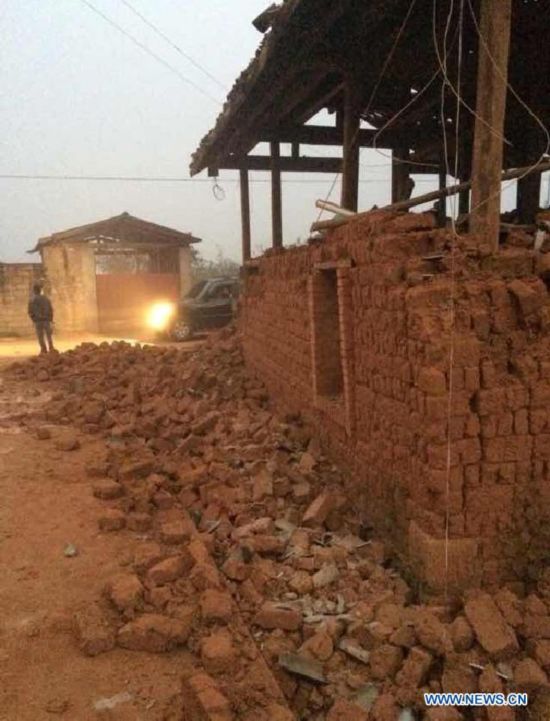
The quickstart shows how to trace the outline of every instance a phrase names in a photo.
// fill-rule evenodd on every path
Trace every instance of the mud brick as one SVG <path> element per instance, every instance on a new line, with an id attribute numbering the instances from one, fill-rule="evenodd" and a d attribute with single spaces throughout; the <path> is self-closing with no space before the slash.
<path id="1" fill-rule="evenodd" d="M 529 435 L 523 436 L 515 436 L 487 439 L 483 440 L 483 454 L 485 459 L 490 462 L 509 462 L 530 460 L 531 456 L 533 444 L 533 437 Z"/>
<path id="2" fill-rule="evenodd" d="M 192 676 L 185 681 L 183 687 L 183 708 L 187 716 L 195 721 L 233 721 L 234 717 L 229 701 L 222 693 L 213 678 L 203 671 Z"/>
<path id="3" fill-rule="evenodd" d="M 531 395 L 531 408 L 547 408 L 550 404 L 550 383 L 542 383 L 538 382 L 533 388 Z"/>
<path id="4" fill-rule="evenodd" d="M 115 633 L 114 629 L 100 608 L 96 603 L 91 605 L 78 611 L 74 617 L 74 628 L 77 641 L 80 649 L 85 655 L 94 656 L 108 651 L 114 648 L 115 644 Z"/>
<path id="5" fill-rule="evenodd" d="M 466 616 L 473 628 L 479 643 L 491 657 L 497 660 L 508 658 L 519 650 L 519 645 L 514 630 L 508 625 L 494 601 L 488 594 L 482 593 L 467 601 L 464 608 Z"/>
<path id="6" fill-rule="evenodd" d="M 118 475 L 120 480 L 129 480 L 137 478 L 143 478 L 149 475 L 153 469 L 153 461 L 150 459 L 143 459 L 145 460 L 130 461 L 126 462 L 120 467 Z"/>
<path id="7" fill-rule="evenodd" d="M 532 279 L 528 282 L 524 280 L 514 279 L 508 286 L 509 291 L 519 304 L 522 314 L 528 316 L 537 311 L 548 302 L 548 296 L 546 288 L 543 282 L 539 279 Z"/>
<path id="8" fill-rule="evenodd" d="M 532 435 L 536 435 L 543 432 L 547 428 L 548 420 L 548 413 L 546 409 L 535 409 L 530 411 L 529 416 L 529 429 Z"/>
<path id="9" fill-rule="evenodd" d="M 485 390 L 480 390 L 477 395 L 477 403 L 478 411 L 481 416 L 485 416 L 491 414 L 497 414 L 502 412 L 506 409 L 507 401 L 506 389 L 498 387 Z"/>
<path id="10" fill-rule="evenodd" d="M 445 395 L 447 391 L 447 386 L 445 374 L 441 371 L 435 368 L 422 368 L 419 373 L 417 383 L 419 389 L 432 396 L 438 396 Z"/>
<path id="11" fill-rule="evenodd" d="M 542 459 L 547 461 L 550 460 L 550 434 L 541 434 L 534 437 L 533 457 L 536 459 Z"/>
<path id="12" fill-rule="evenodd" d="M 171 618 L 157 614 L 146 614 L 122 627 L 117 633 L 117 642 L 121 647 L 131 650 L 144 651 L 152 653 L 158 653 L 168 651 L 177 646 L 185 643 L 190 635 L 193 612 L 191 608 L 185 619 L 180 611 L 180 618 Z"/>
<path id="13" fill-rule="evenodd" d="M 496 370 L 494 364 L 490 361 L 484 360 L 481 364 L 481 384 L 482 388 L 487 389 L 493 388 L 496 384 L 497 380 L 497 375 Z"/>
<path id="14" fill-rule="evenodd" d="M 124 488 L 118 483 L 109 479 L 103 479 L 95 482 L 92 487 L 93 495 L 97 498 L 104 500 L 109 500 L 118 498 L 124 494 Z"/>
<path id="15" fill-rule="evenodd" d="M 520 435 L 527 435 L 529 432 L 529 417 L 528 412 L 525 408 L 515 412 L 514 417 L 513 430 L 515 434 Z"/>
<path id="16" fill-rule="evenodd" d="M 481 426 L 479 416 L 472 414 L 467 417 L 465 429 L 465 435 L 469 437 L 474 437 L 479 435 L 481 431 Z"/>
<path id="17" fill-rule="evenodd" d="M 126 516 L 122 511 L 112 508 L 114 509 L 108 509 L 98 518 L 98 525 L 100 530 L 108 532 L 122 530 L 126 524 Z"/>
<path id="18" fill-rule="evenodd" d="M 497 423 L 497 436 L 508 436 L 512 435 L 513 427 L 514 417 L 512 413 L 506 413 L 497 417 L 496 421 Z"/>
<path id="19" fill-rule="evenodd" d="M 171 557 L 161 561 L 152 566 L 147 573 L 146 578 L 148 585 L 157 586 L 166 584 L 175 581 L 189 571 L 193 565 L 193 561 L 187 552 L 181 555 Z"/>
<path id="20" fill-rule="evenodd" d="M 464 465 L 475 464 L 481 461 L 481 445 L 478 438 L 469 438 L 456 442 L 456 450 L 459 456 L 460 463 Z"/>
<path id="21" fill-rule="evenodd" d="M 480 387 L 480 373 L 479 366 L 472 367 L 466 367 L 464 370 L 464 381 L 465 389 L 471 391 L 477 391 Z"/>
<path id="22" fill-rule="evenodd" d="M 473 464 L 465 467 L 464 470 L 464 483 L 466 487 L 470 488 L 479 486 L 480 480 L 480 464 Z"/>
<path id="23" fill-rule="evenodd" d="M 230 593 L 209 588 L 201 594 L 200 601 L 201 616 L 204 621 L 208 622 L 217 621 L 225 623 L 229 621 L 233 613 L 232 601 Z"/>
<path id="24" fill-rule="evenodd" d="M 497 433 L 497 417 L 494 415 L 488 415 L 480 418 L 481 434 L 483 438 L 492 438 L 496 437 Z"/>
<path id="25" fill-rule="evenodd" d="M 326 492 L 317 497 L 308 508 L 304 514 L 302 521 L 303 525 L 320 525 L 326 520 L 331 511 L 337 507 L 337 500 L 335 496 Z"/>
<path id="26" fill-rule="evenodd" d="M 301 613 L 294 609 L 281 607 L 266 601 L 254 619 L 254 623 L 259 626 L 266 629 L 281 629 L 289 631 L 297 630 L 302 625 L 302 617 Z"/>

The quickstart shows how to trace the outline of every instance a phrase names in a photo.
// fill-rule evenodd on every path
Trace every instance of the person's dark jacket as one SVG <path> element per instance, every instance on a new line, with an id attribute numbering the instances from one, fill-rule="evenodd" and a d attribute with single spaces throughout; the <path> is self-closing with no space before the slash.
<path id="1" fill-rule="evenodd" d="M 53 307 L 48 297 L 40 294 L 41 295 L 36 294 L 30 299 L 28 306 L 28 313 L 31 319 L 34 323 L 39 322 L 53 321 Z"/>

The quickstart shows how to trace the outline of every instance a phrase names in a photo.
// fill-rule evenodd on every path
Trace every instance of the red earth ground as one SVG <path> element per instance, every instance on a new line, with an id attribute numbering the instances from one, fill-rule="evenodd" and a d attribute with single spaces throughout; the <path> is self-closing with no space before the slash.
<path id="1" fill-rule="evenodd" d="M 44 721 L 58 718 L 73 721 L 112 719 L 119 721 L 159 721 L 171 696 L 178 691 L 182 672 L 192 660 L 184 649 L 160 656 L 118 649 L 93 658 L 84 656 L 75 643 L 70 622 L 76 609 L 100 595 L 105 580 L 129 563 L 135 546 L 144 541 L 125 532 L 109 535 L 98 531 L 97 520 L 101 502 L 93 498 L 83 467 L 96 453 L 102 441 L 80 436 L 81 449 L 70 453 L 57 450 L 51 440 L 39 440 L 25 430 L 18 416 L 46 401 L 47 396 L 29 384 L 13 383 L 0 374 L 0 643 L 0 721 Z M 76 557 L 65 557 L 64 548 L 71 542 L 78 550 Z"/>

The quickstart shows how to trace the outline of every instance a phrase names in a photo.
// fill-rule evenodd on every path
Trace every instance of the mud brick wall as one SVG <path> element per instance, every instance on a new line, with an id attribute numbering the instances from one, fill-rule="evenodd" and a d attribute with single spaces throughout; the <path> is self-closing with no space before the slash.
<path id="1" fill-rule="evenodd" d="M 451 282 L 448 232 L 434 229 L 432 215 L 390 215 L 378 211 L 333 231 L 320 245 L 294 248 L 260 258 L 247 272 L 240 314 L 247 363 L 267 384 L 278 405 L 290 412 L 301 412 L 318 431 L 327 448 L 350 468 L 353 485 L 347 491 L 361 518 L 370 519 L 389 540 L 418 577 L 436 589 L 523 580 L 549 559 L 550 483 L 548 465 L 550 461 L 550 303 L 544 279 L 550 270 L 550 255 L 537 257 L 527 249 L 504 246 L 496 257 L 489 254 L 482 238 L 462 238 L 455 254 L 455 281 Z"/>
<path id="2" fill-rule="evenodd" d="M 0 263 L 0 335 L 9 336 L 24 336 L 34 333 L 32 324 L 27 314 L 27 308 L 33 284 L 43 280 L 42 266 L 38 264 L 12 263 Z"/>
<path id="3" fill-rule="evenodd" d="M 85 244 L 74 244 L 64 243 L 48 245 L 41 250 L 44 268 L 51 285 L 51 299 L 54 307 L 56 328 L 62 332 L 98 332 L 98 318 L 96 284 L 96 271 L 94 251 L 92 246 Z"/>

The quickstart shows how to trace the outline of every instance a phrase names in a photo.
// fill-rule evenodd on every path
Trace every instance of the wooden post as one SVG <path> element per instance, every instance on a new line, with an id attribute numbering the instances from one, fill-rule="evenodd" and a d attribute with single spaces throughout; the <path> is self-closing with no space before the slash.
<path id="1" fill-rule="evenodd" d="M 541 175 L 537 173 L 532 173 L 518 180 L 517 189 L 517 206 L 520 223 L 531 224 L 535 222 L 536 216 L 540 208 L 541 180 Z"/>
<path id="2" fill-rule="evenodd" d="M 469 213 L 470 205 L 470 193 L 469 189 L 459 192 L 459 215 L 466 215 Z"/>
<path id="3" fill-rule="evenodd" d="M 282 196 L 281 183 L 280 160 L 280 150 L 278 142 L 270 142 L 271 158 L 272 194 L 272 248 L 280 248 L 283 246 L 282 223 Z"/>
<path id="4" fill-rule="evenodd" d="M 503 161 L 503 136 L 505 119 L 512 6 L 512 0 L 481 0 L 481 10 L 480 29 L 483 40 L 479 42 L 478 61 L 477 93 L 475 131 L 472 170 L 472 211 L 470 227 L 471 232 L 483 234 L 495 251 L 498 249 L 501 200 L 501 177 Z"/>
<path id="5" fill-rule="evenodd" d="M 446 226 L 447 212 L 447 197 L 444 194 L 437 202 L 437 214 L 438 226 L 442 228 Z M 447 180 L 446 165 L 444 156 L 442 155 L 440 161 L 438 177 L 439 181 L 439 190 L 444 191 L 447 185 Z"/>
<path id="6" fill-rule="evenodd" d="M 399 160 L 392 158 L 392 203 L 408 199 L 411 193 L 410 172 L 410 167 L 407 163 L 401 162 Z M 393 155 L 402 160 L 408 160 L 410 156 L 410 152 L 407 146 L 395 148 Z"/>
<path id="7" fill-rule="evenodd" d="M 251 237 L 250 214 L 250 206 L 249 185 L 248 168 L 240 168 L 240 186 L 241 208 L 242 242 L 242 257 L 243 263 L 251 258 Z"/>
<path id="8" fill-rule="evenodd" d="M 346 85 L 343 124 L 343 150 L 341 206 L 349 210 L 357 211 L 358 205 L 359 170 L 359 138 L 361 103 L 361 94 L 357 80 L 350 80 Z"/>

